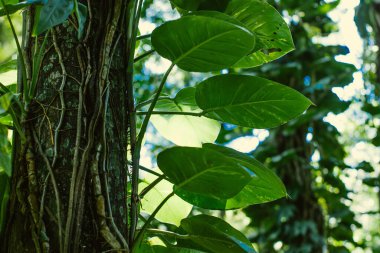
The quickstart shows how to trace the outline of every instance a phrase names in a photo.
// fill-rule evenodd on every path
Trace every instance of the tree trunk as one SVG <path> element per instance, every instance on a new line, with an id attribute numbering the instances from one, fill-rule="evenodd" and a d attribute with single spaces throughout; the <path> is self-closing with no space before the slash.
<path id="1" fill-rule="evenodd" d="M 26 103 L 22 124 L 26 137 L 24 142 L 17 135 L 14 142 L 13 169 L 11 193 L 5 236 L 1 245 L 1 252 L 96 252 L 125 248 L 128 228 L 126 186 L 128 174 L 128 168 L 126 159 L 128 136 L 128 111 L 127 86 L 132 84 L 126 80 L 127 69 L 126 30 L 127 1 L 117 0 L 107 1 L 86 1 L 89 13 L 83 40 L 78 40 L 77 21 L 73 15 L 64 24 L 49 30 L 44 56 L 39 72 L 36 93 L 30 103 Z M 28 10 L 25 16 L 23 48 L 27 64 L 27 82 L 30 82 L 34 50 L 42 47 L 44 36 L 39 37 L 37 42 L 30 35 L 33 19 L 33 10 Z"/>

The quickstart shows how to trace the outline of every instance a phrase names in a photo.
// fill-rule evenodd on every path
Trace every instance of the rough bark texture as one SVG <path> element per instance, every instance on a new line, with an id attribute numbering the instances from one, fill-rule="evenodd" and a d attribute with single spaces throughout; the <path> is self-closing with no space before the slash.
<path id="1" fill-rule="evenodd" d="M 126 68 L 126 43 L 125 39 L 126 1 L 113 0 L 111 1 L 89 1 L 83 2 L 90 7 L 89 18 L 83 41 L 77 39 L 76 20 L 72 15 L 68 21 L 49 32 L 44 56 L 39 75 L 35 97 L 28 106 L 23 125 L 27 138 L 26 143 L 21 143 L 20 138 L 16 138 L 11 195 L 5 239 L 1 244 L 1 252 L 97 252 L 124 247 L 123 238 L 127 237 L 127 225 L 126 186 L 128 170 L 126 159 L 127 135 L 128 126 Z M 28 64 L 32 64 L 35 47 L 40 48 L 44 35 L 39 38 L 37 46 L 29 33 L 32 22 L 26 22 L 25 46 L 25 54 Z M 28 21 L 33 20 L 33 14 L 31 9 L 26 16 Z M 112 206 L 112 214 L 108 208 Z"/>

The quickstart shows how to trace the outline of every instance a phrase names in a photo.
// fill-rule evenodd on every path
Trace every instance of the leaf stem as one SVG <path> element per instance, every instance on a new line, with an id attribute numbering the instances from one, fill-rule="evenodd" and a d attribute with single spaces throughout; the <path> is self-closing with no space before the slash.
<path id="1" fill-rule="evenodd" d="M 140 109 L 141 109 L 141 108 L 152 103 L 153 99 L 148 99 L 150 100 L 143 101 L 137 104 L 135 108 L 137 109 L 135 110 Z M 163 97 L 159 97 L 158 100 L 158 101 L 161 100 L 174 100 L 171 97 L 167 96 Z"/>
<path id="2" fill-rule="evenodd" d="M 134 63 L 135 63 L 150 55 L 154 53 L 156 51 L 153 49 L 150 50 L 138 56 L 134 59 Z"/>
<path id="3" fill-rule="evenodd" d="M 137 38 L 137 41 L 140 40 L 146 39 L 151 37 L 151 34 L 147 34 L 145 35 L 137 36 L 136 40 Z"/>
<path id="4" fill-rule="evenodd" d="M 151 183 L 145 188 L 144 188 L 140 194 L 140 199 L 142 198 L 151 190 L 158 184 L 167 177 L 164 175 L 162 175 L 159 177 Z"/>
<path id="5" fill-rule="evenodd" d="M 194 116 L 199 117 L 203 116 L 204 113 L 202 112 L 198 113 L 188 112 L 183 112 L 165 111 L 152 111 L 151 114 L 154 115 L 177 115 Z M 135 113 L 137 114 L 135 115 L 146 115 L 149 113 L 144 111 L 140 111 Z"/>
<path id="6" fill-rule="evenodd" d="M 135 248 L 141 241 L 146 230 L 157 214 L 160 210 L 165 204 L 175 193 L 173 192 L 171 192 L 157 207 L 149 217 L 147 221 L 146 221 L 141 229 L 137 235 L 133 245 L 132 248 L 132 253 Z"/>
<path id="7" fill-rule="evenodd" d="M 164 76 L 160 84 L 149 108 L 146 117 L 145 117 L 140 131 L 136 141 L 131 148 L 132 150 L 132 179 L 131 208 L 131 217 L 130 238 L 130 242 L 133 248 L 133 242 L 135 230 L 136 230 L 138 215 L 139 210 L 138 209 L 138 204 L 139 200 L 138 191 L 139 168 L 140 154 L 143 138 L 147 129 L 148 123 L 161 92 L 163 88 L 170 73 L 174 66 L 174 64 L 172 64 L 167 71 Z"/>
<path id="8" fill-rule="evenodd" d="M 157 235 L 161 235 L 168 236 L 180 239 L 188 239 L 192 236 L 188 235 L 183 235 L 169 231 L 162 230 L 156 229 L 151 229 L 147 228 L 146 231 L 147 233 Z"/>

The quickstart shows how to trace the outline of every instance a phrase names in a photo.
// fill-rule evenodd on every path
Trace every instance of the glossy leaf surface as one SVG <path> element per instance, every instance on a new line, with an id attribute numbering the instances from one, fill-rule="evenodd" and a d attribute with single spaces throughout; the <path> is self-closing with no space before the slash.
<path id="1" fill-rule="evenodd" d="M 201 246 L 209 252 L 218 253 L 222 252 L 237 253 L 254 253 L 255 251 L 252 246 L 249 240 L 239 231 L 234 228 L 223 220 L 215 217 L 204 215 L 199 215 L 184 219 L 181 223 L 181 228 L 188 233 L 190 240 Z"/>
<path id="2" fill-rule="evenodd" d="M 46 3 L 46 0 L 29 0 L 20 2 L 16 1 L 5 1 L 5 8 L 1 2 L 0 4 L 0 17 L 8 14 L 12 14 L 24 8 L 33 4 L 42 4 Z"/>
<path id="3" fill-rule="evenodd" d="M 241 60 L 234 67 L 240 67 L 247 68 L 261 65 L 274 60 L 286 54 L 294 49 L 294 46 L 291 34 L 288 26 L 276 9 L 265 1 L 257 0 L 232 0 L 229 4 L 225 12 L 240 21 L 249 29 L 256 34 L 257 38 L 256 45 L 254 52 Z"/>
<path id="4" fill-rule="evenodd" d="M 33 31 L 34 35 L 38 35 L 44 32 L 53 27 L 62 23 L 67 20 L 67 19 L 72 12 L 74 8 L 74 0 L 48 0 L 46 4 L 36 9 L 35 21 L 35 25 Z"/>
<path id="5" fill-rule="evenodd" d="M 200 108 L 204 110 L 205 116 L 224 122 L 247 127 L 256 128 L 270 128 L 278 126 L 302 114 L 312 103 L 299 92 L 288 87 L 272 81 L 257 77 L 242 75 L 218 75 L 210 78 L 198 84 L 196 88 L 196 101 Z"/>
<path id="6" fill-rule="evenodd" d="M 204 144 L 202 148 L 217 152 L 231 161 L 250 170 L 255 176 L 251 178 L 250 182 L 236 195 L 227 199 L 219 199 L 207 196 L 200 196 L 191 192 L 177 191 L 177 194 L 187 201 L 196 206 L 208 209 L 224 210 L 242 208 L 252 205 L 272 201 L 286 196 L 286 190 L 284 185 L 277 175 L 271 170 L 266 167 L 255 159 L 245 154 L 232 149 L 212 144 Z"/>
<path id="7" fill-rule="evenodd" d="M 192 11 L 201 10 L 209 10 L 224 11 L 228 4 L 230 0 L 171 0 L 172 3 L 176 6 L 184 10 Z"/>
<path id="8" fill-rule="evenodd" d="M 244 166 L 236 163 L 223 155 L 210 149 L 183 147 L 174 147 L 161 152 L 158 156 L 157 161 L 159 167 L 175 186 L 174 189 L 177 194 L 183 198 L 189 193 L 195 194 L 200 197 L 205 196 L 217 199 L 227 199 L 232 197 L 239 193 L 243 188 L 255 175 L 254 173 Z M 189 203 L 193 204 L 190 200 Z"/>
<path id="9" fill-rule="evenodd" d="M 158 53 L 165 58 L 170 60 L 183 70 L 197 72 L 205 72 L 221 70 L 230 67 L 243 57 L 253 50 L 255 42 L 254 36 L 251 32 L 244 28 L 223 20 L 205 16 L 188 15 L 176 20 L 167 22 L 153 31 L 152 36 L 152 44 Z"/>

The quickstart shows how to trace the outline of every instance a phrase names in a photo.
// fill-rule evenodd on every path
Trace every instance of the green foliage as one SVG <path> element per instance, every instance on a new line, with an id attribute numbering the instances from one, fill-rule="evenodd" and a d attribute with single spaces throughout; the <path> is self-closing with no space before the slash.
<path id="1" fill-rule="evenodd" d="M 74 0 L 48 0 L 47 3 L 42 6 L 37 7 L 36 10 L 35 21 L 35 25 L 33 29 L 33 34 L 37 36 L 53 27 L 62 23 L 67 19 L 74 9 Z M 84 23 L 81 20 L 80 23 Z"/>
<path id="2" fill-rule="evenodd" d="M 235 75 L 220 75 L 208 79 L 197 85 L 196 94 L 196 100 L 201 109 L 203 109 L 203 114 L 207 117 L 233 124 L 253 128 L 272 128 L 280 125 L 303 113 L 312 103 L 300 93 L 286 86 L 268 80 L 253 76 Z"/>
<path id="3" fill-rule="evenodd" d="M 4 6 L 1 2 L 0 6 L 3 8 L 0 8 L 0 17 L 9 14 L 9 15 L 14 13 L 24 8 L 34 4 L 44 4 L 48 1 L 44 0 L 28 0 L 26 1 L 21 2 L 15 1 L 4 1 L 5 5 Z"/>
<path id="4" fill-rule="evenodd" d="M 258 0 L 232 0 L 225 12 L 243 23 L 248 29 L 256 34 L 257 38 L 256 46 L 252 53 L 240 60 L 235 66 L 244 68 L 255 67 L 274 60 L 294 50 L 294 46 L 289 28 L 286 23 L 276 9 L 264 1 Z"/>
<path id="5" fill-rule="evenodd" d="M 153 115 L 151 121 L 154 126 L 162 136 L 171 141 L 175 144 L 181 146 L 189 146 L 198 147 L 202 146 L 202 143 L 211 143 L 215 141 L 219 133 L 221 126 L 217 121 L 203 117 L 196 117 L 189 115 Z M 179 91 L 174 99 L 168 98 L 164 98 L 158 101 L 155 111 L 158 111 L 178 113 L 185 112 L 197 114 L 203 112 L 196 103 L 195 98 L 195 88 L 189 87 Z"/>
<path id="6" fill-rule="evenodd" d="M 208 252 L 218 253 L 227 251 L 231 253 L 242 253 L 244 252 L 251 253 L 255 252 L 250 242 L 243 234 L 221 219 L 205 215 L 198 215 L 182 220 L 180 228 L 181 228 L 188 234 L 188 238 L 198 246 L 200 250 Z M 177 245 L 184 246 L 189 244 L 184 240 L 180 240 Z"/>
<path id="7" fill-rule="evenodd" d="M 211 144 L 216 139 L 220 129 L 220 122 L 254 128 L 269 128 L 281 125 L 303 114 L 312 103 L 297 91 L 276 82 L 250 75 L 218 75 L 199 82 L 192 88 L 181 89 L 174 98 L 160 97 L 174 65 L 187 72 L 205 72 L 220 71 L 232 68 L 257 66 L 277 59 L 294 49 L 289 29 L 279 13 L 265 1 L 250 0 L 215 1 L 199 0 L 190 1 L 172 0 L 183 16 L 176 20 L 165 22 L 152 32 L 150 44 L 161 57 L 171 60 L 172 64 L 165 74 L 152 99 L 141 102 L 141 108 L 149 105 L 148 111 L 136 113 L 145 116 L 138 136 L 132 136 L 133 145 L 131 184 L 132 198 L 140 198 L 135 193 L 142 197 L 142 211 L 150 215 L 136 235 L 136 227 L 138 200 L 131 201 L 131 220 L 129 241 L 133 243 L 131 252 L 224 252 L 255 252 L 249 240 L 240 232 L 222 220 L 211 216 L 201 215 L 186 218 L 194 205 L 201 208 L 226 210 L 240 208 L 272 201 L 286 196 L 285 186 L 274 172 L 250 156 L 222 146 Z M 26 112 L 22 111 L 34 99 L 36 86 L 48 35 L 50 29 L 65 22 L 73 12 L 78 22 L 78 39 L 83 38 L 87 17 L 87 7 L 74 0 L 49 0 L 41 6 L 36 6 L 33 34 L 37 37 L 36 42 L 38 46 L 38 36 L 45 33 L 45 39 L 33 56 L 32 81 L 24 86 L 24 96 L 20 99 L 13 92 L 4 92 L 0 98 L 0 114 L 11 113 L 14 125 L 21 136 L 20 116 L 9 111 L 16 111 L 24 117 Z M 151 116 L 154 125 L 163 136 L 174 143 L 186 147 L 172 147 L 161 152 L 156 159 L 162 174 L 157 178 L 139 181 L 139 159 L 144 136 Z M 130 48 L 134 50 L 141 5 L 135 5 L 132 13 L 136 13 L 136 17 L 131 17 L 128 32 Z M 170 244 L 170 240 L 163 240 L 168 248 L 143 242 L 157 234 L 176 239 L 176 244 Z M 181 226 L 177 228 L 169 226 L 173 232 L 147 229 L 155 219 L 161 222 Z M 2 194 L 1 205 L 6 203 L 8 189 L 0 189 Z M 18 11 L 16 3 L 7 7 L 8 12 Z M 190 135 L 183 139 L 183 125 Z M 137 65 L 132 57 L 127 64 Z M 20 63 L 25 64 L 24 59 L 20 59 Z M 1 65 L 4 70 L 9 66 Z M 188 235 L 175 233 L 179 231 Z"/>
<path id="8" fill-rule="evenodd" d="M 185 16 L 177 20 L 168 22 L 156 29 L 152 34 L 152 44 L 158 53 L 162 56 L 170 60 L 183 70 L 195 72 L 206 72 L 224 69 L 230 67 L 245 55 L 252 51 L 255 45 L 254 34 L 244 28 L 223 20 L 205 16 L 189 15 L 191 16 Z"/>

